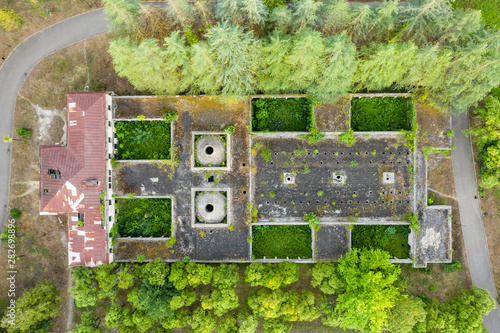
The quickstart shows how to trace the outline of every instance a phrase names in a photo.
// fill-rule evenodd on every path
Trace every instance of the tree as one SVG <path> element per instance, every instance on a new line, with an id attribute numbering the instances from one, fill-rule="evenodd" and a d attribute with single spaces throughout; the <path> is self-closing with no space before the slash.
<path id="1" fill-rule="evenodd" d="M 155 319 L 150 316 L 149 317 L 149 312 L 145 310 L 135 310 L 137 311 L 133 312 L 131 320 L 133 325 L 138 331 L 143 332 L 147 331 L 150 328 L 155 324 Z"/>
<path id="2" fill-rule="evenodd" d="M 321 57 L 325 49 L 324 40 L 320 32 L 309 29 L 305 29 L 293 36 L 293 47 L 286 60 L 286 63 L 292 68 L 290 76 L 290 80 L 293 86 L 295 91 L 306 91 L 320 74 L 322 67 Z"/>
<path id="3" fill-rule="evenodd" d="M 338 97 L 347 95 L 352 87 L 353 77 L 356 70 L 356 46 L 346 34 L 345 31 L 339 35 L 327 37 L 325 41 L 325 50 L 322 56 L 322 62 L 325 66 L 315 83 L 308 91 L 322 101 L 336 101 Z"/>
<path id="4" fill-rule="evenodd" d="M 256 316 L 250 315 L 246 315 L 240 314 L 239 319 L 241 323 L 238 332 L 241 333 L 254 333 L 256 330 L 258 326 L 258 319 Z"/>
<path id="5" fill-rule="evenodd" d="M 135 23 L 138 18 L 138 13 L 140 8 L 138 0 L 103 0 L 104 8 L 104 12 L 107 16 L 113 29 L 121 30 L 125 32 L 130 32 L 130 29 L 134 28 L 135 30 L 139 30 L 139 26 Z"/>
<path id="6" fill-rule="evenodd" d="M 224 264 L 224 263 L 215 267 L 213 274 L 213 285 L 219 288 L 232 288 L 239 283 L 239 269 L 237 265 L 233 264 Z"/>
<path id="7" fill-rule="evenodd" d="M 127 296 L 129 302 L 138 309 L 146 311 L 149 317 L 150 317 L 155 321 L 159 321 L 164 318 L 172 315 L 172 311 L 170 307 L 171 301 L 174 296 L 179 295 L 179 292 L 175 289 L 171 283 L 167 282 L 162 286 L 156 285 L 151 285 L 147 280 L 143 280 L 143 284 L 138 288 L 133 289 Z"/>
<path id="8" fill-rule="evenodd" d="M 291 331 L 293 325 L 290 323 L 286 324 L 283 322 L 279 320 L 275 319 L 270 319 L 272 320 L 266 320 L 263 325 L 264 331 L 266 333 L 287 333 Z"/>
<path id="9" fill-rule="evenodd" d="M 221 0 L 217 1 L 216 10 L 216 16 L 218 20 L 224 21 L 228 21 L 232 23 L 237 23 L 242 22 L 242 14 L 240 8 L 240 0 Z"/>
<path id="10" fill-rule="evenodd" d="M 246 33 L 237 25 L 229 23 L 226 21 L 216 25 L 210 29 L 207 35 L 209 46 L 209 53 L 214 62 L 214 72 L 216 76 L 218 84 L 222 86 L 222 94 L 227 95 L 242 96 L 250 94 L 254 92 L 256 83 L 255 76 L 258 64 L 256 54 L 258 54 L 259 47 L 251 32 Z"/>
<path id="11" fill-rule="evenodd" d="M 202 309 L 203 308 L 198 308 L 194 310 L 194 311 L 191 317 L 187 319 L 188 324 L 192 327 L 190 332 L 197 333 L 211 333 L 216 327 L 216 323 L 215 319 L 211 313 Z"/>
<path id="12" fill-rule="evenodd" d="M 291 88 L 290 75 L 293 68 L 285 62 L 292 48 L 292 41 L 291 37 L 278 30 L 274 30 L 266 39 L 261 49 L 261 69 L 259 72 L 259 88 L 267 94 L 280 93 L 288 90 Z M 276 10 L 283 7 L 278 7 Z"/>
<path id="13" fill-rule="evenodd" d="M 148 262 L 147 264 L 143 266 L 142 271 L 142 276 L 147 279 L 150 285 L 155 286 L 163 286 L 167 280 L 168 274 L 170 270 L 169 265 L 161 260 L 161 258 L 158 258 L 153 261 Z"/>
<path id="14" fill-rule="evenodd" d="M 118 278 L 118 288 L 125 289 L 127 289 L 134 285 L 134 275 L 131 274 L 127 271 L 129 270 L 128 266 L 123 265 L 118 273 L 117 272 Z"/>
<path id="15" fill-rule="evenodd" d="M 353 7 L 353 12 L 351 22 L 351 26 L 349 30 L 351 32 L 352 36 L 355 40 L 361 40 L 365 39 L 369 29 L 372 25 L 373 19 L 374 14 L 371 5 L 364 5 L 358 4 Z"/>
<path id="16" fill-rule="evenodd" d="M 86 312 L 83 312 L 80 318 L 80 322 L 81 323 L 77 324 L 76 328 L 70 331 L 70 333 L 91 333 L 100 332 L 99 325 L 99 319 L 95 314 L 95 313 L 88 311 L 84 311 Z"/>
<path id="17" fill-rule="evenodd" d="M 346 282 L 346 291 L 338 296 L 335 310 L 343 319 L 340 327 L 365 331 L 380 331 L 386 325 L 389 312 L 394 306 L 397 299 L 399 299 L 402 286 L 396 283 L 399 277 L 401 270 L 399 266 L 389 262 L 390 256 L 387 252 L 378 249 L 362 250 L 354 249 L 339 260 L 338 270 L 341 276 Z"/>
<path id="18" fill-rule="evenodd" d="M 234 333 L 238 332 L 238 328 L 236 322 L 236 318 L 232 316 L 226 316 L 221 318 L 217 327 L 217 332 L 220 333 Z"/>
<path id="19" fill-rule="evenodd" d="M 191 26 L 194 15 L 193 6 L 186 0 L 167 0 L 168 4 L 167 9 L 169 14 L 177 20 L 183 27 L 187 28 Z"/>
<path id="20" fill-rule="evenodd" d="M 70 288 L 70 293 L 74 299 L 76 307 L 82 307 L 93 306 L 97 303 L 98 299 L 98 289 L 96 285 L 95 274 L 90 268 L 86 267 L 80 267 L 73 270 L 72 275 L 73 280 L 75 285 Z"/>
<path id="21" fill-rule="evenodd" d="M 197 299 L 196 292 L 193 290 L 189 291 L 185 290 L 183 290 L 180 295 L 173 296 L 170 302 L 170 306 L 171 310 L 176 310 L 182 307 L 189 306 L 193 304 L 196 300 Z"/>
<path id="22" fill-rule="evenodd" d="M 187 279 L 190 286 L 195 287 L 199 286 L 201 284 L 206 285 L 211 282 L 212 278 L 213 267 L 209 265 L 202 264 L 198 264 L 190 262 L 185 265 L 185 269 L 187 273 Z"/>
<path id="23" fill-rule="evenodd" d="M 242 0 L 242 5 L 241 9 L 245 14 L 248 22 L 252 25 L 264 25 L 266 21 L 268 13 L 267 7 L 262 0 Z"/>
<path id="24" fill-rule="evenodd" d="M 9 333 L 26 332 L 33 332 L 40 331 L 45 328 L 50 324 L 49 319 L 58 316 L 61 305 L 61 297 L 56 287 L 48 280 L 41 280 L 32 288 L 27 290 L 17 299 L 15 304 L 16 310 L 14 319 L 7 315 L 3 317 L 0 323 L 0 327 L 5 328 Z M 8 321 L 15 320 L 15 326 Z"/>
<path id="25" fill-rule="evenodd" d="M 265 264 L 257 262 L 251 264 L 246 268 L 245 275 L 245 282 L 251 284 L 251 286 L 263 286 L 274 290 L 279 288 L 279 287 L 288 285 L 297 281 L 299 276 L 298 265 L 295 263 L 285 261 L 278 264 Z"/>
<path id="26" fill-rule="evenodd" d="M 314 287 L 318 287 L 323 293 L 328 294 L 338 294 L 344 291 L 346 287 L 346 282 L 340 274 L 337 268 L 338 264 L 328 261 L 324 263 L 318 263 L 313 267 L 312 272 L 312 278 L 311 285 Z"/>
<path id="27" fill-rule="evenodd" d="M 294 10 L 293 17 L 294 25 L 295 29 L 300 30 L 307 27 L 311 27 L 314 28 L 318 24 L 319 18 L 317 14 L 319 10 L 322 5 L 322 2 L 317 2 L 313 0 L 300 0 L 293 3 Z"/>
<path id="28" fill-rule="evenodd" d="M 410 69 L 414 62 L 415 56 L 418 49 L 413 43 L 400 43 L 396 44 L 375 44 L 371 49 L 370 55 L 358 61 L 358 67 L 355 79 L 358 83 L 358 89 L 362 87 L 372 90 L 380 90 L 391 87 L 394 84 L 400 82 Z"/>
<path id="29" fill-rule="evenodd" d="M 233 288 L 223 288 L 221 289 L 217 289 L 212 292 L 210 296 L 203 295 L 201 299 L 201 304 L 203 309 L 213 309 L 216 316 L 221 317 L 229 311 L 234 309 L 238 307 L 239 303 L 238 296 Z"/>
<path id="30" fill-rule="evenodd" d="M 396 302 L 389 314 L 386 329 L 392 333 L 407 333 L 414 332 L 414 328 L 420 323 L 424 323 L 426 318 L 425 303 L 419 298 L 410 297 L 400 297 Z"/>
<path id="31" fill-rule="evenodd" d="M 369 30 L 368 29 L 368 34 L 373 31 L 376 35 L 379 40 L 381 35 L 384 37 L 388 35 L 390 31 L 394 29 L 397 21 L 399 10 L 399 0 L 384 0 L 380 5 L 376 7 L 374 21 Z"/>
<path id="32" fill-rule="evenodd" d="M 100 290 L 99 294 L 99 298 L 104 298 L 109 296 L 113 301 L 118 291 L 116 287 L 117 287 L 118 278 L 113 272 L 114 268 L 115 268 L 114 264 L 104 264 L 99 266 L 95 270 L 95 277 L 98 285 L 101 290 Z"/>
<path id="33" fill-rule="evenodd" d="M 185 269 L 185 263 L 181 261 L 177 261 L 172 264 L 171 268 L 171 272 L 169 276 L 169 280 L 177 290 L 182 290 L 186 288 L 188 284 L 187 275 L 187 273 Z"/>
<path id="34" fill-rule="evenodd" d="M 325 7 L 321 14 L 321 18 L 323 25 L 324 30 L 330 33 L 346 28 L 350 22 L 352 14 L 351 10 L 350 5 L 346 0 L 329 0 L 325 2 Z"/>
<path id="35" fill-rule="evenodd" d="M 182 328 L 186 327 L 188 319 L 188 315 L 187 315 L 186 311 L 175 311 L 173 315 L 165 319 L 161 324 L 164 329 L 171 330 L 175 328 Z"/>
<path id="36" fill-rule="evenodd" d="M 24 24 L 24 20 L 22 18 L 18 13 L 13 10 L 3 9 L 5 8 L 0 8 L 0 26 L 3 30 L 8 31 L 13 31 L 18 29 Z"/>
<path id="37" fill-rule="evenodd" d="M 286 6 L 279 6 L 272 11 L 270 15 L 269 20 L 274 26 L 275 29 L 284 33 L 290 32 L 289 31 L 289 30 L 292 24 L 292 13 L 290 9 Z"/>
<path id="38" fill-rule="evenodd" d="M 124 317 L 123 310 L 119 303 L 120 302 L 114 302 L 112 303 L 111 303 L 106 312 L 105 320 L 107 328 L 112 328 L 119 327 Z"/>
<path id="39" fill-rule="evenodd" d="M 418 0 L 409 1 L 409 2 L 402 10 L 404 17 L 401 21 L 403 29 L 399 33 L 398 37 L 404 36 L 408 40 L 423 44 L 431 40 L 443 30 L 452 14 L 451 0 L 426 0 L 422 1 Z"/>
<path id="40" fill-rule="evenodd" d="M 165 43 L 166 47 L 165 51 L 167 70 L 169 70 L 172 78 L 175 78 L 175 81 L 178 82 L 178 91 L 184 91 L 188 89 L 192 83 L 193 79 L 193 73 L 191 69 L 190 62 L 191 62 L 190 49 L 186 44 L 185 37 L 180 35 L 180 31 L 175 31 L 170 36 L 165 38 Z"/>
<path id="41" fill-rule="evenodd" d="M 481 15 L 481 11 L 477 10 L 470 10 L 464 11 L 458 8 L 453 11 L 452 17 L 445 26 L 444 30 L 439 38 L 440 43 L 451 45 L 456 44 L 465 44 L 473 40 L 474 36 L 482 29 L 484 24 Z"/>
<path id="42" fill-rule="evenodd" d="M 199 42 L 191 47 L 191 68 L 193 72 L 193 84 L 191 89 L 193 93 L 204 93 L 208 95 L 213 95 L 218 94 L 221 88 L 221 84 L 217 82 L 217 77 L 214 71 L 214 61 L 210 54 L 209 47 L 207 42 Z"/>

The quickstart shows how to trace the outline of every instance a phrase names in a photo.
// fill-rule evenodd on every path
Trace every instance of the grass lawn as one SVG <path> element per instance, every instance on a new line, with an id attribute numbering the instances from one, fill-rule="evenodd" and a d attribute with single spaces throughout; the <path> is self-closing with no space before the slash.
<path id="1" fill-rule="evenodd" d="M 172 217 L 171 219 L 171 198 L 121 198 L 116 200 L 116 204 L 118 211 L 116 215 L 117 230 L 119 237 L 169 237 L 171 234 Z"/>
<path id="2" fill-rule="evenodd" d="M 395 97 L 378 97 L 370 98 L 364 97 L 362 98 L 353 98 L 351 101 L 351 123 L 353 131 L 389 131 L 412 130 L 412 120 L 414 116 L 413 102 L 411 98 Z"/>
<path id="3" fill-rule="evenodd" d="M 115 135 L 118 140 L 116 159 L 125 160 L 156 160 L 171 159 L 171 138 L 170 123 L 163 121 L 119 121 L 115 123 Z"/>
<path id="4" fill-rule="evenodd" d="M 270 225 L 262 226 L 254 225 L 252 228 L 252 256 L 256 259 L 263 259 L 264 257 L 272 259 L 276 257 L 279 259 L 287 259 L 285 258 L 295 259 L 299 258 L 304 259 L 308 259 L 312 258 L 312 241 L 311 230 L 308 225 Z"/>
<path id="5" fill-rule="evenodd" d="M 311 116 L 313 111 L 312 101 L 308 98 L 256 98 L 251 101 L 252 107 L 252 131 L 257 132 L 301 131 L 308 131 L 312 118 Z"/>
<path id="6" fill-rule="evenodd" d="M 387 226 L 381 225 L 354 225 L 354 228 L 352 232 L 352 248 L 378 248 L 387 251 L 394 257 L 401 259 L 408 259 L 409 257 L 410 247 L 408 243 L 408 235 L 411 229 L 406 225 Z"/>

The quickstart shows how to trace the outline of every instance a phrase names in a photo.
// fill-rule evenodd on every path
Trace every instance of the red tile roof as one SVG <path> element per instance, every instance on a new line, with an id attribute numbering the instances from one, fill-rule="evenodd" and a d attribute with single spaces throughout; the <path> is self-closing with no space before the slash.
<path id="1" fill-rule="evenodd" d="M 67 95 L 67 147 L 50 145 L 40 146 L 40 208 L 41 214 L 69 214 L 68 225 L 68 257 L 70 266 L 77 266 L 84 265 L 91 266 L 108 262 L 108 255 L 106 249 L 106 233 L 102 226 L 100 211 L 100 193 L 105 190 L 105 92 L 91 93 L 71 93 Z M 49 169 L 59 170 L 61 175 L 60 179 L 50 178 Z M 78 226 L 78 213 L 84 213 L 84 227 Z"/>

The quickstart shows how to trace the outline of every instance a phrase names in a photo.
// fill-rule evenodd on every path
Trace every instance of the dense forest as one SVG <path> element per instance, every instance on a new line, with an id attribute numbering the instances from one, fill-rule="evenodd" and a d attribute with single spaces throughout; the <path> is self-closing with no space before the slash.
<path id="1" fill-rule="evenodd" d="M 477 103 L 494 87 L 500 83 L 500 31 L 485 27 L 479 10 L 452 9 L 452 0 L 418 0 L 401 3 L 397 0 L 386 0 L 375 4 L 349 3 L 345 0 L 330 0 L 326 1 L 302 0 L 288 3 L 281 0 L 222 0 L 215 2 L 176 0 L 167 0 L 164 6 L 151 7 L 134 0 L 104 0 L 106 12 L 116 33 L 109 49 L 117 72 L 128 79 L 138 89 L 157 94 L 204 94 L 238 96 L 259 93 L 306 93 L 322 101 L 332 101 L 349 92 L 370 91 L 406 91 L 417 89 L 428 95 L 436 105 L 459 112 Z"/>

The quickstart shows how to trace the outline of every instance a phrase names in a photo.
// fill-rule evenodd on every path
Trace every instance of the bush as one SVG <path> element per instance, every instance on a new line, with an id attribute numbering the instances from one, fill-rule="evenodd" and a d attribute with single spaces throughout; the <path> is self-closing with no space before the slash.
<path id="1" fill-rule="evenodd" d="M 371 249 L 373 248 L 387 251 L 391 256 L 400 259 L 405 259 L 409 258 L 410 247 L 408 244 L 408 235 L 410 231 L 409 226 L 405 225 L 394 225 L 390 226 L 380 225 L 354 225 L 352 233 L 352 247 L 362 249 Z"/>
<path id="2" fill-rule="evenodd" d="M 19 219 L 22 215 L 22 211 L 18 210 L 20 209 L 14 208 L 10 210 L 11 217 L 14 219 Z"/>
<path id="3" fill-rule="evenodd" d="M 121 159 L 138 160 L 136 159 L 153 160 L 170 159 L 171 142 L 170 123 L 163 121 L 119 121 L 115 123 L 115 135 L 118 140 L 116 159 Z"/>
<path id="4" fill-rule="evenodd" d="M 163 112 L 162 118 L 168 123 L 170 123 L 175 121 L 178 119 L 178 115 L 177 111 L 173 110 L 169 110 L 164 113 Z"/>
<path id="5" fill-rule="evenodd" d="M 30 138 L 32 134 L 32 130 L 31 129 L 23 128 L 18 128 L 17 127 L 16 132 L 20 137 L 25 138 Z"/>
<path id="6" fill-rule="evenodd" d="M 457 271 L 461 271 L 461 264 L 459 261 L 455 260 L 454 260 L 450 263 L 446 263 L 442 264 L 443 269 L 447 272 L 451 273 Z"/>
<path id="7" fill-rule="evenodd" d="M 339 136 L 339 140 L 344 143 L 349 147 L 353 146 L 356 142 L 356 139 L 354 134 L 352 130 L 348 130 L 350 131 L 343 133 L 340 135 Z"/>
<path id="8" fill-rule="evenodd" d="M 313 117 L 312 118 L 313 106 L 312 101 L 308 98 L 256 98 L 251 101 L 252 107 L 252 131 L 261 132 L 292 131 L 307 131 L 311 128 Z"/>
<path id="9" fill-rule="evenodd" d="M 376 97 L 372 98 L 353 98 L 351 101 L 351 123 L 353 131 L 392 131 L 411 130 L 414 116 L 413 107 L 413 101 L 409 98 L 399 97 L 395 98 L 381 97 Z"/>
<path id="10" fill-rule="evenodd" d="M 252 231 L 252 254 L 256 259 L 271 258 L 276 257 L 282 259 L 288 258 L 293 259 L 301 258 L 303 259 L 312 257 L 312 245 L 311 230 L 309 226 L 305 225 L 254 225 Z"/>
<path id="11" fill-rule="evenodd" d="M 122 237 L 170 237 L 171 233 L 171 198 L 149 198 L 129 199 L 121 198 L 116 200 L 116 205 L 118 209 L 116 216 L 116 222 L 118 226 L 118 234 Z"/>

